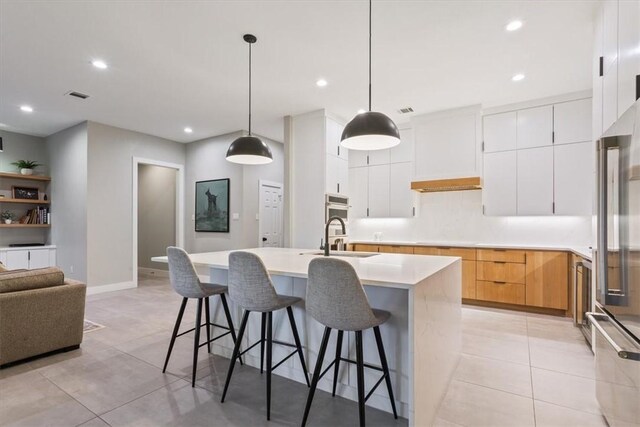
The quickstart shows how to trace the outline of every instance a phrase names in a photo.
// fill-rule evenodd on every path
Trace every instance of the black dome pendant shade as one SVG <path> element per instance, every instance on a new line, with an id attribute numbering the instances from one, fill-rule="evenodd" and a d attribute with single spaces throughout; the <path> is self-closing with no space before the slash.
<path id="1" fill-rule="evenodd" d="M 395 146 L 400 143 L 400 137 L 398 129 L 394 122 L 387 116 L 383 113 L 371 111 L 371 100 L 372 96 L 371 83 L 371 41 L 372 37 L 371 26 L 371 15 L 372 7 L 371 0 L 369 0 L 369 111 L 356 115 L 346 126 L 343 131 L 341 138 L 341 145 L 347 149 L 360 150 L 374 150 L 387 149 Z"/>
<path id="2" fill-rule="evenodd" d="M 233 141 L 229 147 L 226 155 L 226 159 L 231 162 L 240 164 L 255 165 L 271 163 L 273 159 L 271 151 L 267 144 L 259 138 L 251 135 L 251 45 L 257 41 L 256 37 L 250 34 L 246 34 L 242 37 L 249 45 L 249 118 L 248 135 L 239 137 Z"/>

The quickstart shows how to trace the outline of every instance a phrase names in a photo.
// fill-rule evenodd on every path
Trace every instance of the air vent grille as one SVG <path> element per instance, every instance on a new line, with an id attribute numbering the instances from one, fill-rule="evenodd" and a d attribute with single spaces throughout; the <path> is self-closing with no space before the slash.
<path id="1" fill-rule="evenodd" d="M 75 91 L 71 91 L 67 93 L 66 94 L 66 95 L 74 97 L 81 99 L 86 99 L 90 96 L 89 95 Z"/>
<path id="2" fill-rule="evenodd" d="M 404 114 L 415 112 L 414 111 L 412 107 L 403 107 L 405 108 L 400 108 L 397 113 Z"/>

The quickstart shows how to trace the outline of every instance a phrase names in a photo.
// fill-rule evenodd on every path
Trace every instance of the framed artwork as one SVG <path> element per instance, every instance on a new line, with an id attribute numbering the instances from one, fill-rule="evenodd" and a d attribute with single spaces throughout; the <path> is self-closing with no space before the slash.
<path id="1" fill-rule="evenodd" d="M 221 179 L 196 182 L 195 191 L 195 232 L 216 232 L 229 233 L 229 221 L 230 179 L 226 179 Z"/>
<path id="2" fill-rule="evenodd" d="M 39 200 L 39 188 L 24 187 L 14 186 L 12 188 L 12 197 L 15 199 Z"/>

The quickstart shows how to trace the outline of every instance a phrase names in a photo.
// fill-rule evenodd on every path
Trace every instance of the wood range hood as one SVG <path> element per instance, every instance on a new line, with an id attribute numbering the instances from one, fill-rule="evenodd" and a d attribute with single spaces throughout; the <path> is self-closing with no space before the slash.
<path id="1" fill-rule="evenodd" d="M 411 189 L 422 193 L 435 192 L 455 191 L 472 190 L 479 190 L 482 188 L 481 183 L 481 177 L 465 177 L 463 178 L 440 179 L 436 180 L 414 181 L 411 182 Z"/>

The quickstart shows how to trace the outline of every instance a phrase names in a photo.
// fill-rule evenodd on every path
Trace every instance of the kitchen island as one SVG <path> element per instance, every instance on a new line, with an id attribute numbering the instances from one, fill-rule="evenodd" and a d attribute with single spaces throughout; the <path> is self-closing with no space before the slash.
<path id="1" fill-rule="evenodd" d="M 391 319 L 380 327 L 385 346 L 399 415 L 409 419 L 409 425 L 422 426 L 431 425 L 459 360 L 461 335 L 461 259 L 454 257 L 394 254 L 340 252 L 331 255 L 345 260 L 354 266 L 372 306 L 391 312 Z M 287 248 L 260 248 L 247 250 L 260 256 L 271 276 L 277 293 L 305 298 L 308 264 L 314 258 L 323 255 L 317 251 Z M 302 341 L 309 370 L 313 372 L 324 327 L 307 315 L 303 303 L 294 306 L 294 313 Z M 227 284 L 229 250 L 189 255 L 195 265 L 209 267 L 211 283 Z M 342 363 L 337 394 L 357 401 L 356 366 Z M 285 311 L 274 313 L 274 339 L 293 342 Z M 304 376 L 299 364 L 291 358 L 273 373 L 304 383 Z M 364 338 L 364 354 L 366 362 L 379 366 L 379 361 L 373 333 L 366 330 Z M 243 344 L 244 348 L 260 339 L 260 315 L 250 316 Z M 366 403 L 389 413 L 391 409 L 385 387 L 379 387 Z M 229 358 L 234 345 L 228 336 L 215 342 L 212 351 Z M 354 359 L 355 341 L 353 334 L 344 334 L 348 345 L 343 346 L 343 357 Z M 253 366 L 260 367 L 259 347 L 245 354 L 244 362 Z M 365 369 L 365 382 L 367 390 L 377 382 L 380 373 Z M 216 323 L 225 324 L 221 307 L 213 303 L 211 309 Z M 274 346 L 274 361 L 281 360 L 291 349 Z M 331 391 L 331 379 L 329 374 L 317 386 L 326 391 Z M 240 308 L 232 307 L 232 313 L 236 327 L 240 324 Z M 335 337 L 331 338 L 328 353 L 335 347 Z M 152 261 L 167 262 L 166 257 L 154 257 Z M 330 362 L 325 357 L 325 365 Z"/>

